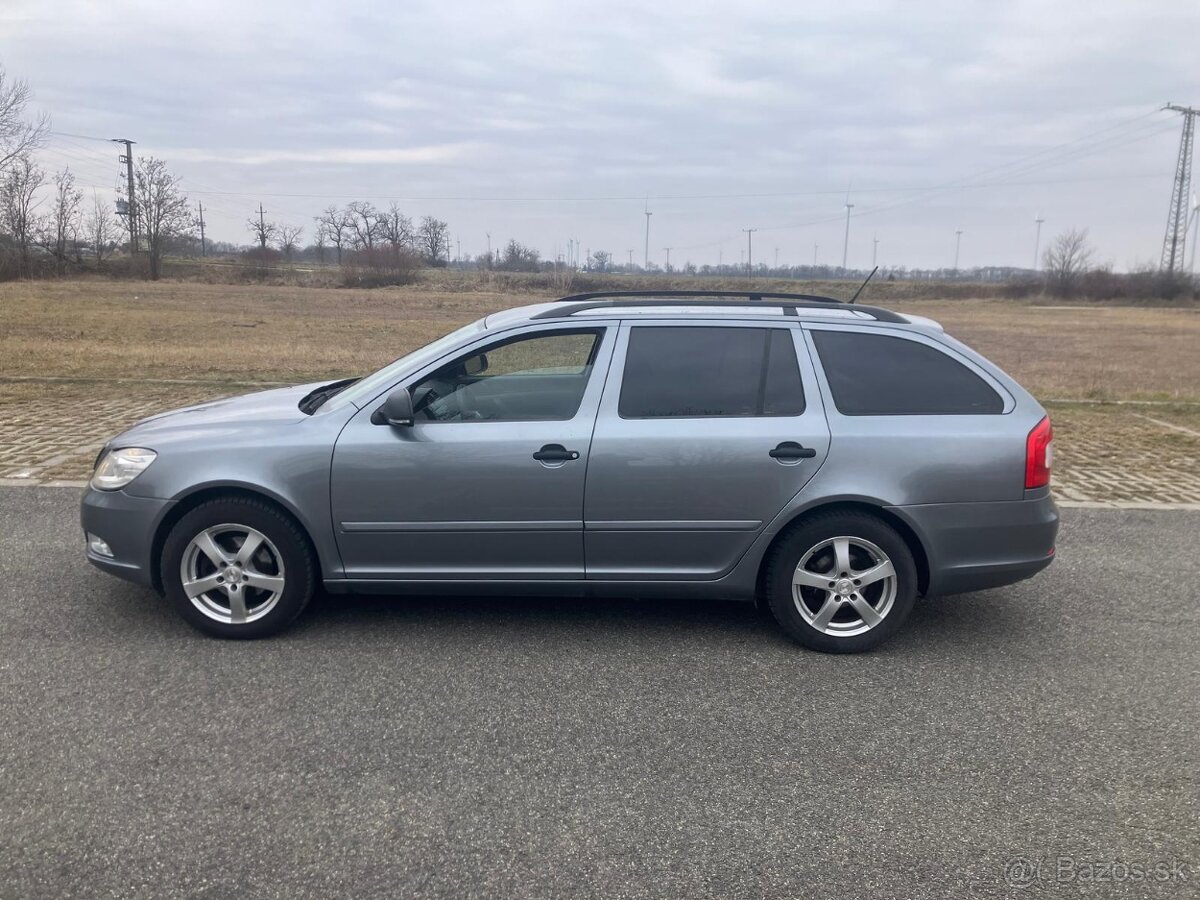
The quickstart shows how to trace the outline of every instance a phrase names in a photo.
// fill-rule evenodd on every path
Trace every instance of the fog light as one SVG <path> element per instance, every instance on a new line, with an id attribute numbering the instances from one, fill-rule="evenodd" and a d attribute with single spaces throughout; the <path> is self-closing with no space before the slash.
<path id="1" fill-rule="evenodd" d="M 107 542 L 94 534 L 88 533 L 87 536 L 89 550 L 96 555 L 108 558 L 113 558 L 114 554 Z"/>

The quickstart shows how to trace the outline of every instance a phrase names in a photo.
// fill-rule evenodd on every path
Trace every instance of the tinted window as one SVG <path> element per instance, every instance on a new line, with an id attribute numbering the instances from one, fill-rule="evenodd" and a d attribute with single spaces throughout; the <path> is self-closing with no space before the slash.
<path id="1" fill-rule="evenodd" d="M 1003 400 L 981 377 L 945 353 L 916 341 L 881 335 L 836 331 L 813 330 L 812 334 L 837 408 L 843 415 L 997 414 L 1003 411 Z"/>
<path id="2" fill-rule="evenodd" d="M 788 329 L 691 327 L 634 327 L 630 334 L 618 412 L 624 418 L 740 416 L 793 416 L 804 411 L 804 399 L 792 335 Z"/>
<path id="3" fill-rule="evenodd" d="M 591 371 L 599 341 L 599 331 L 541 333 L 502 342 L 480 351 L 474 351 L 442 367 L 412 388 L 415 418 L 422 421 L 527 421 L 572 419 L 578 411 Z"/>

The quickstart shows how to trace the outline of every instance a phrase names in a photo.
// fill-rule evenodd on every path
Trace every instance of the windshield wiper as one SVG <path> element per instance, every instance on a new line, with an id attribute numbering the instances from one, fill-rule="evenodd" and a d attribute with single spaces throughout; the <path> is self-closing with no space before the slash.
<path id="1" fill-rule="evenodd" d="M 329 399 L 357 382 L 359 378 L 355 377 L 341 380 L 316 388 L 300 400 L 298 406 L 300 410 L 306 414 L 311 415 Z"/>

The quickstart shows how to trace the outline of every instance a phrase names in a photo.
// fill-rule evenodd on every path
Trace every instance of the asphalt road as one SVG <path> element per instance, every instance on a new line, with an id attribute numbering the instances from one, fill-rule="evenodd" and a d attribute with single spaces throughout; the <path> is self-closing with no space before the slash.
<path id="1" fill-rule="evenodd" d="M 619 896 L 1195 896 L 1200 879 L 1200 513 L 1067 510 L 1057 563 L 1030 583 L 970 596 L 922 602 L 904 633 L 876 654 L 826 657 L 792 646 L 746 606 L 716 602 L 331 598 L 320 600 L 285 637 L 258 643 L 221 642 L 195 635 L 152 594 L 93 571 L 83 560 L 74 489 L 0 488 L 0 897 Z M 1026 891 L 1019 857 L 1045 861 L 1038 881 Z M 1135 881 L 1132 867 L 1174 864 Z"/>

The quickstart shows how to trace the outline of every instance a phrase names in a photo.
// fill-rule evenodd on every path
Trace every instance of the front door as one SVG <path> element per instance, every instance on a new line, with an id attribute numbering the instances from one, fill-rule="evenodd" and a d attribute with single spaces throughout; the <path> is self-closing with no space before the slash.
<path id="1" fill-rule="evenodd" d="M 447 362 L 420 373 L 403 385 L 412 393 L 415 417 L 411 427 L 371 423 L 371 414 L 382 404 L 383 396 L 356 414 L 337 441 L 332 465 L 331 494 L 333 520 L 347 576 L 353 579 L 577 579 L 583 577 L 582 510 L 585 474 L 595 416 L 613 343 L 604 326 L 582 328 L 536 327 L 505 338 L 485 337 Z"/>
<path id="2" fill-rule="evenodd" d="M 622 328 L 592 442 L 585 501 L 585 545 L 588 580 L 713 580 L 730 571 L 759 533 L 805 485 L 826 458 L 829 434 L 810 358 L 797 325 L 757 323 L 640 323 Z"/>

